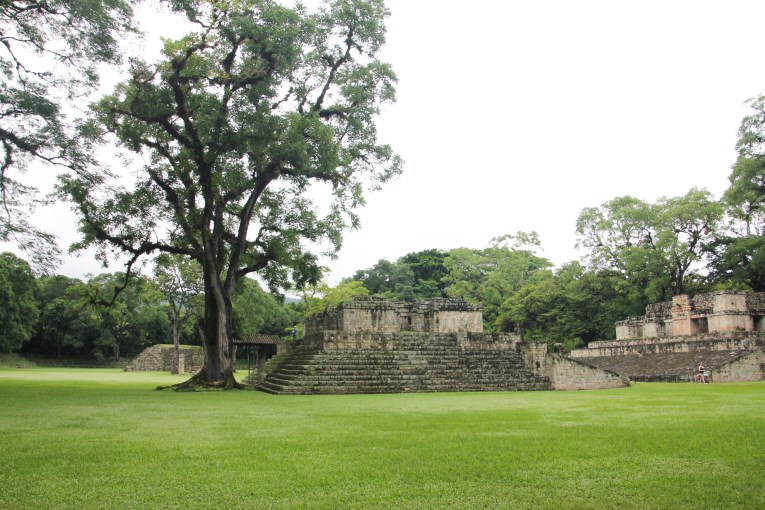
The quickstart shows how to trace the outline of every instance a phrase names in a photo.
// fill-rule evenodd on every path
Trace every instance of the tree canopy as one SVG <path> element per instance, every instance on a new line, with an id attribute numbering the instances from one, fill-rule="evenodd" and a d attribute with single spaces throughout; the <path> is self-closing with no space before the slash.
<path id="1" fill-rule="evenodd" d="M 205 291 L 205 315 L 198 331 L 206 348 L 206 366 L 194 381 L 232 384 L 232 295 L 240 278 L 257 272 L 273 289 L 318 282 L 322 272 L 316 255 L 305 243 L 325 243 L 331 253 L 339 248 L 344 228 L 359 224 L 354 210 L 364 202 L 364 189 L 373 189 L 401 171 L 401 161 L 390 148 L 377 142 L 375 119 L 383 103 L 394 100 L 395 76 L 390 66 L 376 56 L 384 41 L 387 10 L 381 0 L 335 0 L 310 13 L 304 7 L 288 8 L 270 0 L 236 2 L 173 1 L 174 8 L 185 13 L 198 29 L 179 40 L 165 42 L 164 59 L 156 64 L 134 61 L 130 78 L 94 107 L 95 117 L 81 132 L 95 142 L 112 140 L 128 153 L 143 154 L 146 162 L 133 185 L 126 187 L 112 181 L 107 170 L 63 177 L 62 189 L 74 202 L 81 217 L 82 242 L 78 246 L 97 246 L 103 256 L 112 247 L 128 254 L 128 272 L 141 257 L 158 251 L 183 255 L 197 261 L 202 267 Z M 320 207 L 311 193 L 334 199 L 329 207 Z"/>
<path id="2" fill-rule="evenodd" d="M 65 110 L 73 111 L 75 102 L 98 83 L 97 65 L 104 63 L 117 63 L 120 59 L 118 41 L 120 36 L 133 30 L 132 3 L 125 0 L 8 0 L 0 2 L 0 202 L 2 206 L 0 217 L 0 240 L 12 242 L 24 250 L 35 266 L 41 269 L 50 269 L 57 261 L 58 249 L 53 235 L 33 225 L 28 218 L 28 213 L 40 200 L 33 185 L 34 179 L 27 179 L 19 175 L 32 163 L 42 163 L 69 170 L 78 168 L 86 156 L 72 137 Z"/>

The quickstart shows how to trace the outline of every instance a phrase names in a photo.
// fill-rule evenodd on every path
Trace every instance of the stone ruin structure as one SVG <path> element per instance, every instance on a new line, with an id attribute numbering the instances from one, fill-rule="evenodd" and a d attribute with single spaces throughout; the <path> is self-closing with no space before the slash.
<path id="1" fill-rule="evenodd" d="M 681 381 L 694 380 L 695 369 L 701 361 L 710 373 L 711 379 L 718 382 L 731 381 L 752 381 L 765 379 L 765 357 L 762 350 L 765 345 L 765 293 L 750 293 L 723 291 L 690 297 L 686 295 L 674 296 L 672 301 L 649 305 L 644 316 L 630 318 L 616 323 L 616 341 L 591 342 L 586 349 L 572 351 L 571 358 L 605 369 L 611 370 L 635 380 L 654 381 Z"/>
<path id="2" fill-rule="evenodd" d="M 124 371 L 171 371 L 173 344 L 157 344 L 147 348 L 127 364 Z M 196 346 L 181 345 L 179 349 L 179 373 L 194 373 L 202 369 L 204 365 L 204 353 L 202 347 Z"/>
<path id="3" fill-rule="evenodd" d="M 616 374 L 560 355 L 547 353 L 547 344 L 524 343 L 516 334 L 483 333 L 482 308 L 458 299 L 437 299 L 408 303 L 366 297 L 343 303 L 305 321 L 302 346 L 276 356 L 270 363 L 270 371 L 259 386 L 261 390 L 279 394 L 292 393 L 384 393 L 407 392 L 528 390 L 615 388 L 627 385 L 628 381 Z"/>

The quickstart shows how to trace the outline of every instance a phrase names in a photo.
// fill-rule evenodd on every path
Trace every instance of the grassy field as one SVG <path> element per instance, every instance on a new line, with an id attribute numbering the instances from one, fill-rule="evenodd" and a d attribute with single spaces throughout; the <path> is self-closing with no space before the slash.
<path id="1" fill-rule="evenodd" d="M 334 508 L 420 509 L 473 508 L 765 509 L 765 384 L 639 384 L 627 389 L 588 392 L 478 393 L 324 396 L 274 396 L 252 391 L 185 393 L 151 391 L 157 385 L 181 381 L 168 375 L 100 369 L 0 369 L 0 509 L 81 508 L 203 509 Z"/>

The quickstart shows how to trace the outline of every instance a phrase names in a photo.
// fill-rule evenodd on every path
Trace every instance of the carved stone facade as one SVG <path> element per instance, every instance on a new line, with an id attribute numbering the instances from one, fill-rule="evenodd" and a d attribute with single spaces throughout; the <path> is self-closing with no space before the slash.
<path id="1" fill-rule="evenodd" d="M 473 305 L 459 299 L 433 299 L 410 303 L 406 303 L 374 298 L 358 299 L 342 303 L 324 313 L 315 315 L 306 321 L 304 327 L 304 335 L 309 336 L 318 332 L 328 331 L 392 333 L 402 331 L 411 331 L 441 333 L 453 333 L 482 332 L 482 308 L 478 305 Z"/>
<path id="2" fill-rule="evenodd" d="M 652 304 L 647 307 L 645 316 L 629 318 L 616 323 L 616 340 L 592 342 L 584 349 L 573 351 L 570 358 L 641 381 L 686 381 L 695 379 L 696 367 L 702 362 L 715 382 L 765 380 L 765 319 L 765 293 L 748 293 L 724 291 L 690 297 L 686 295 L 675 296 L 672 302 Z"/>
<path id="3" fill-rule="evenodd" d="M 616 323 L 616 340 L 625 340 L 647 338 L 664 338 L 694 336 L 709 333 L 723 333 L 739 331 L 765 332 L 765 293 L 749 293 L 725 291 L 698 295 L 692 298 L 687 295 L 674 296 L 672 301 L 650 305 L 646 308 L 646 315 L 641 317 L 632 317 Z"/>
<path id="4" fill-rule="evenodd" d="M 396 392 L 588 389 L 622 387 L 629 383 L 619 376 L 558 355 L 548 355 L 546 344 L 526 344 L 515 334 L 482 333 L 483 320 L 481 307 L 453 299 L 437 299 L 408 303 L 366 298 L 344 303 L 305 321 L 303 347 L 279 356 L 260 388 L 275 393 L 389 393 Z"/>

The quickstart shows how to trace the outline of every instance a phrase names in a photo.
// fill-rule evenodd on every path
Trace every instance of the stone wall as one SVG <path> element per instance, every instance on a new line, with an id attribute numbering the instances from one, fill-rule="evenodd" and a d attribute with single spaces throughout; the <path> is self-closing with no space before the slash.
<path id="1" fill-rule="evenodd" d="M 470 332 L 481 332 L 483 328 L 481 307 L 456 299 L 436 299 L 426 300 L 415 303 L 406 303 L 374 298 L 357 298 L 309 318 L 305 322 L 303 334 L 307 336 L 324 331 L 393 333 L 401 331 L 413 331 L 447 333 Z"/>
<path id="2" fill-rule="evenodd" d="M 629 386 L 629 379 L 611 371 L 600 369 L 584 363 L 555 354 L 550 357 L 548 372 L 554 390 L 583 390 L 608 389 Z"/>
<path id="3" fill-rule="evenodd" d="M 460 349 L 491 351 L 498 351 L 517 350 L 521 341 L 519 335 L 508 333 L 434 333 L 401 331 L 396 333 L 385 333 L 369 331 L 358 332 L 340 331 L 324 331 L 311 334 L 304 337 L 303 344 L 307 349 L 322 350 L 338 350 L 361 349 L 391 351 L 407 348 L 413 342 L 421 343 L 428 341 L 439 343 L 446 338 L 453 340 L 454 346 Z"/>
<path id="4" fill-rule="evenodd" d="M 171 366 L 173 346 L 168 344 L 159 344 L 147 348 L 135 358 L 128 363 L 124 370 L 129 371 L 170 371 Z M 194 373 L 200 370 L 204 365 L 204 353 L 202 347 L 182 345 L 179 350 L 179 366 L 182 373 Z"/>
<path id="5" fill-rule="evenodd" d="M 727 291 L 714 292 L 716 293 L 700 294 L 692 298 L 686 295 L 674 296 L 672 302 L 652 304 L 647 307 L 645 316 L 629 318 L 616 323 L 616 340 L 689 336 L 713 332 L 754 331 L 765 331 L 765 293 L 747 293 Z"/>
<path id="6" fill-rule="evenodd" d="M 740 382 L 765 380 L 765 357 L 762 351 L 755 351 L 719 368 L 711 371 L 711 379 L 715 382 Z"/>
<path id="7" fill-rule="evenodd" d="M 704 351 L 751 350 L 765 346 L 765 339 L 762 335 L 755 332 L 738 331 L 726 333 L 707 333 L 693 337 L 649 338 L 590 342 L 586 348 L 573 351 L 568 355 L 572 358 L 627 355 L 634 354 L 639 355 L 643 354 Z"/>

